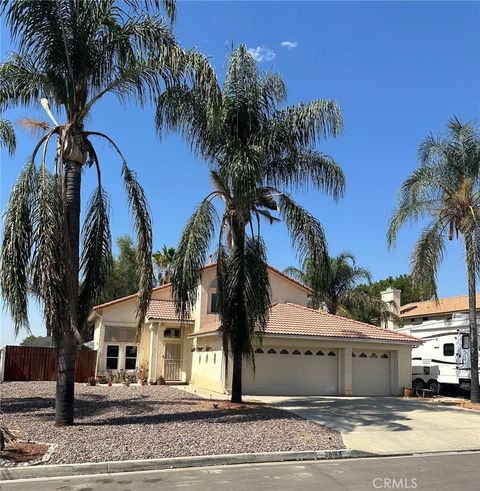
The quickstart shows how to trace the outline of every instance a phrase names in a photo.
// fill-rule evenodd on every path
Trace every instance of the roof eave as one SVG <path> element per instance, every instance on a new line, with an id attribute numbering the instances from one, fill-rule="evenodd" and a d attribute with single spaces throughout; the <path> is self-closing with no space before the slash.
<path id="1" fill-rule="evenodd" d="M 148 317 L 146 318 L 147 322 L 173 322 L 181 324 L 189 323 L 188 324 L 194 323 L 194 320 L 189 319 L 189 320 L 174 319 L 170 318 L 154 317 Z"/>
<path id="2" fill-rule="evenodd" d="M 373 343 L 394 344 L 406 344 L 411 345 L 422 344 L 422 339 L 410 340 L 411 339 L 400 340 L 377 339 L 369 338 L 356 338 L 344 336 L 332 336 L 310 335 L 297 334 L 275 333 L 265 333 L 261 336 L 268 337 L 273 337 L 311 339 L 320 339 L 328 341 L 332 341 L 345 340 L 352 342 L 369 342 Z"/>

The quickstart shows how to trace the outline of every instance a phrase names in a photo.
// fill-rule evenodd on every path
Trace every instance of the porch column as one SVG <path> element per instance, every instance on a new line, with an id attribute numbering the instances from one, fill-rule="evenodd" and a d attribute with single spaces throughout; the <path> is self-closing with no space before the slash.
<path id="1" fill-rule="evenodd" d="M 391 350 L 390 355 L 391 394 L 396 396 L 403 395 L 403 387 L 411 387 L 412 383 L 411 353 L 411 352 L 411 347 L 395 350 Z"/>
<path id="2" fill-rule="evenodd" d="M 105 371 L 105 348 L 104 350 L 105 342 L 105 327 L 102 321 L 100 321 L 98 328 L 95 329 L 94 334 L 94 348 L 97 352 L 95 368 L 95 376 L 96 376 Z"/>
<path id="3" fill-rule="evenodd" d="M 352 395 L 352 348 L 348 347 L 339 349 L 339 364 L 338 368 L 339 374 L 339 394 L 345 396 Z"/>
<path id="4" fill-rule="evenodd" d="M 158 323 L 151 323 L 149 327 L 150 335 L 149 365 L 148 380 L 149 382 L 153 382 L 157 380 L 158 358 Z"/>

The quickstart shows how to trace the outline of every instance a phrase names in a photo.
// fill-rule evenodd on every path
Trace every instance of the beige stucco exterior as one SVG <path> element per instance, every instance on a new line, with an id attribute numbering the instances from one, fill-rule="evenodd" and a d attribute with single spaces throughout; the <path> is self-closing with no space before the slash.
<path id="1" fill-rule="evenodd" d="M 219 327 L 219 316 L 212 312 L 212 287 L 216 274 L 216 267 L 205 267 L 199 284 L 196 303 L 190 321 L 182 323 L 176 320 L 146 318 L 138 338 L 132 337 L 126 342 L 113 342 L 106 337 L 109 326 L 126 328 L 136 334 L 136 298 L 132 298 L 107 304 L 96 309 L 90 318 L 95 321 L 94 345 L 98 353 L 97 374 L 107 373 L 107 349 L 110 344 L 119 345 L 118 368 L 122 368 L 126 346 L 137 346 L 136 369 L 127 372 L 134 375 L 140 367 L 148 366 L 148 380 L 152 382 L 162 378 L 172 382 L 193 384 L 197 387 L 219 393 L 228 392 L 231 387 L 231 369 L 226 374 L 226 363 L 221 337 L 217 334 L 201 334 L 210 327 Z M 390 395 L 400 395 L 405 387 L 411 385 L 411 345 L 403 343 L 341 339 L 300 336 L 267 336 L 257 342 L 258 347 L 272 348 L 279 352 L 284 348 L 291 352 L 297 349 L 303 354 L 294 360 L 299 368 L 295 384 L 302 384 L 302 358 L 306 350 L 334 350 L 336 357 L 336 390 L 339 395 L 350 395 L 356 391 L 352 384 L 355 359 L 352 354 L 362 351 L 369 353 L 388 354 L 388 374 Z M 269 269 L 273 302 L 288 302 L 307 306 L 309 290 L 273 269 Z M 171 288 L 167 286 L 153 290 L 152 299 L 171 300 Z M 167 363 L 179 364 L 174 380 L 169 380 L 167 375 L 173 373 L 167 367 Z M 245 377 L 249 377 L 250 365 L 247 359 L 244 364 Z M 165 333 L 172 335 L 173 331 L 179 337 L 167 337 Z M 272 363 L 282 363 L 280 356 Z M 168 362 L 174 352 L 175 360 Z M 303 363 L 313 363 L 310 358 Z M 232 367 L 230 359 L 227 367 Z"/>

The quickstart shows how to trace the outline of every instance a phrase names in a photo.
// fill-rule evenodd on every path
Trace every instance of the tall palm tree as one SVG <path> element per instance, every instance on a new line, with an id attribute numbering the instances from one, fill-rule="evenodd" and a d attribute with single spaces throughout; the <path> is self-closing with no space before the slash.
<path id="1" fill-rule="evenodd" d="M 480 135 L 473 122 L 463 123 L 455 117 L 448 122 L 448 135 L 441 137 L 430 135 L 420 144 L 418 152 L 420 166 L 406 179 L 402 185 L 397 206 L 392 215 L 387 238 L 389 246 L 394 246 L 399 229 L 407 223 L 425 219 L 430 219 L 416 243 L 412 253 L 411 268 L 414 282 L 432 288 L 436 295 L 437 271 L 446 251 L 445 241 L 461 237 L 464 245 L 468 287 L 471 371 L 471 401 L 480 402 L 480 396 L 478 370 L 478 334 L 476 304 L 476 275 L 480 270 Z"/>
<path id="2" fill-rule="evenodd" d="M 200 156 L 209 162 L 213 190 L 201 203 L 190 218 L 184 230 L 177 250 L 172 281 L 174 298 L 179 311 L 183 316 L 192 309 L 195 302 L 198 282 L 219 218 L 213 201 L 217 198 L 223 203 L 219 229 L 217 257 L 218 305 L 227 363 L 230 349 L 233 353 L 232 402 L 242 402 L 241 374 L 243 357 L 253 356 L 252 344 L 255 332 L 262 332 L 267 322 L 271 301 L 265 249 L 261 234 L 261 218 L 271 223 L 283 218 L 301 258 L 308 253 L 315 265 L 321 262 L 327 247 L 324 233 L 320 222 L 294 201 L 287 191 L 312 186 L 339 198 L 344 190 L 344 177 L 340 168 L 331 158 L 316 151 L 314 145 L 321 136 L 336 135 L 341 131 L 342 119 L 336 101 L 320 100 L 295 106 L 281 107 L 287 97 L 284 82 L 278 74 L 259 73 L 254 60 L 243 44 L 231 54 L 224 85 L 217 103 L 213 105 L 197 91 L 184 88 L 167 90 L 159 99 L 157 109 L 157 124 L 160 134 L 164 128 L 180 130 Z"/>
<path id="3" fill-rule="evenodd" d="M 160 285 L 170 283 L 173 272 L 174 261 L 176 250 L 174 247 L 167 247 L 165 244 L 162 249 L 153 254 L 153 258 L 154 264 L 159 270 L 158 279 Z"/>
<path id="4" fill-rule="evenodd" d="M 15 330 L 28 327 L 27 295 L 32 292 L 43 304 L 47 330 L 55 339 L 58 349 L 58 367 L 55 420 L 57 425 L 72 424 L 74 411 L 74 376 L 76 343 L 92 305 L 100 298 L 111 263 L 111 239 L 108 221 L 109 207 L 108 198 L 101 180 L 101 169 L 93 141 L 97 138 L 106 139 L 121 156 L 123 178 L 131 210 L 134 216 L 141 267 L 138 314 L 139 322 L 143 321 L 152 287 L 151 222 L 144 192 L 116 144 L 104 133 L 86 129 L 86 121 L 93 107 L 109 93 L 121 101 L 132 100 L 141 104 L 156 97 L 165 87 L 189 80 L 200 86 L 199 92 L 216 87 L 215 76 L 205 58 L 196 52 L 183 50 L 174 39 L 171 25 L 175 15 L 175 2 L 171 0 L 126 0 L 122 2 L 114 0 L 0 0 L 0 11 L 19 48 L 0 67 L 0 112 L 13 107 L 42 105 L 52 121 L 38 143 L 12 191 L 5 216 L 3 245 L 1 251 L 0 289 L 14 321 Z M 98 186 L 89 202 L 83 227 L 83 250 L 80 251 L 81 172 L 92 167 L 98 176 Z M 53 169 L 46 168 L 47 145 L 55 139 L 57 144 Z M 34 161 L 43 144 L 39 169 Z M 58 124 L 52 111 L 65 121 Z M 162 16 L 164 6 L 167 18 Z"/>
<path id="5" fill-rule="evenodd" d="M 327 257 L 325 262 L 318 268 L 314 268 L 312 263 L 308 258 L 304 261 L 302 269 L 291 267 L 286 268 L 284 272 L 311 287 L 314 292 L 310 299 L 311 308 L 323 308 L 329 313 L 379 325 L 392 318 L 398 320 L 387 304 L 378 297 L 365 290 L 362 286 L 363 282 L 371 283 L 372 278 L 369 270 L 356 265 L 356 260 L 352 253 L 344 251 L 334 257 Z"/>

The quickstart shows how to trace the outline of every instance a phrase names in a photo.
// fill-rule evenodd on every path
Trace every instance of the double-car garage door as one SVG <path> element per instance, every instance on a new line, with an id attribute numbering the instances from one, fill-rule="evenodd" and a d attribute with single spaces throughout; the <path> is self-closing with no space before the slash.
<path id="1" fill-rule="evenodd" d="M 329 349 L 304 349 L 287 347 L 285 348 L 266 348 L 259 350 L 255 353 L 255 374 L 249 364 L 245 364 L 243 382 L 243 390 L 244 394 L 267 395 L 334 395 L 338 394 L 337 383 L 337 351 Z"/>
<path id="2" fill-rule="evenodd" d="M 335 395 L 339 394 L 338 351 L 330 348 L 303 349 L 292 347 L 279 348 L 265 347 L 256 351 L 255 356 L 255 374 L 250 363 L 244 363 L 243 378 L 243 393 L 253 395 Z M 352 395 L 390 395 L 390 358 L 388 354 L 381 352 L 355 351 L 352 355 Z"/>

